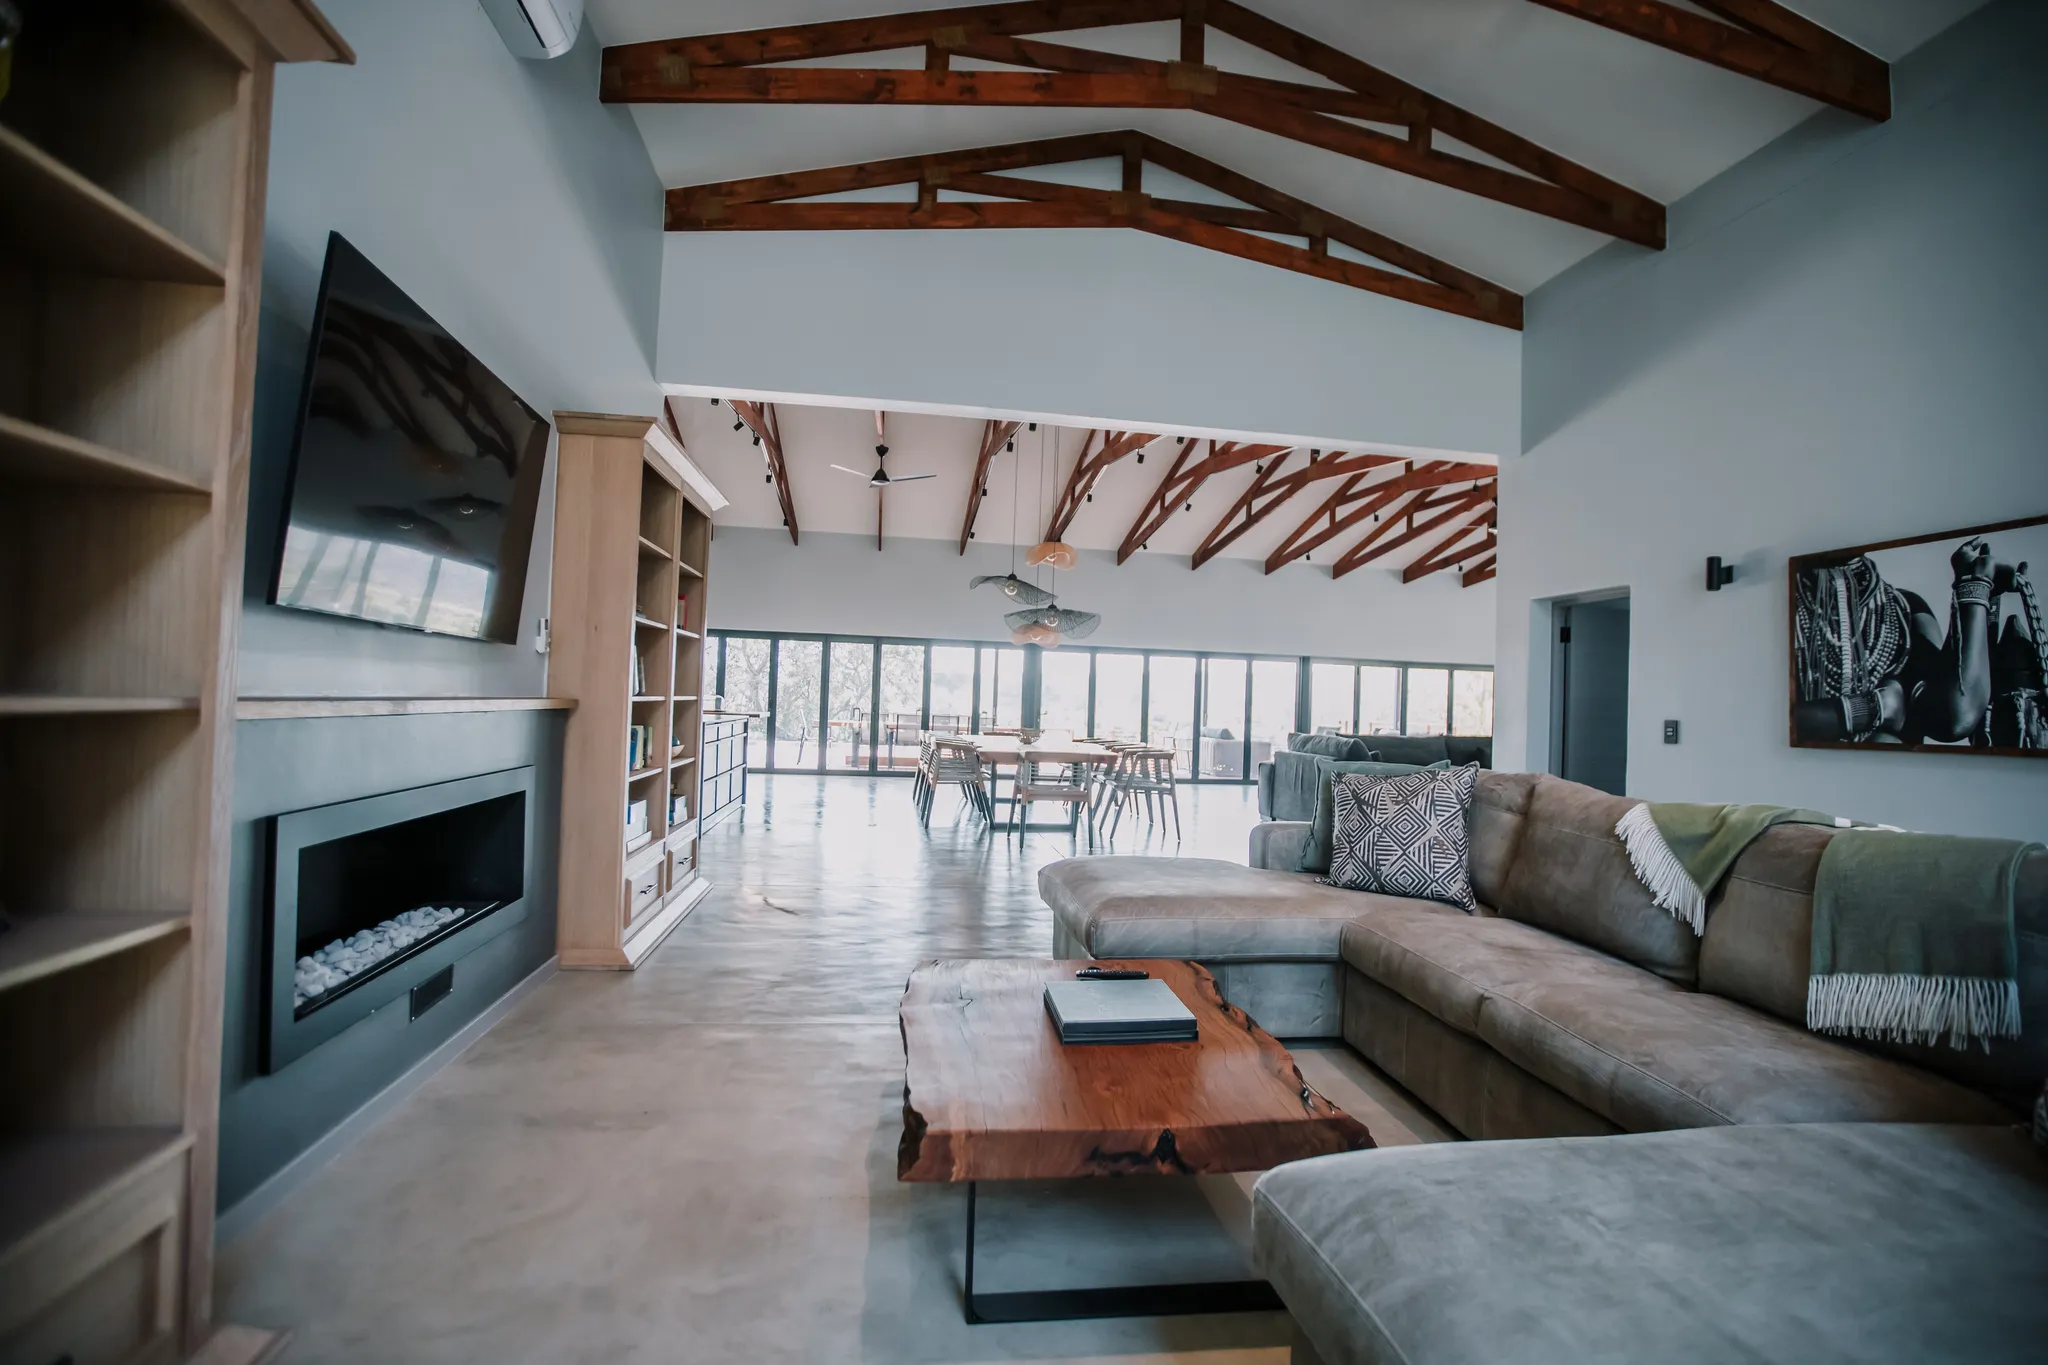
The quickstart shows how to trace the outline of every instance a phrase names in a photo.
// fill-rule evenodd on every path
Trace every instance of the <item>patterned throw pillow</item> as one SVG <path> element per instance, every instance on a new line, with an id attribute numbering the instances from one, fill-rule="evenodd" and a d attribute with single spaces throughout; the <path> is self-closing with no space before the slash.
<path id="1" fill-rule="evenodd" d="M 1335 814 L 1334 845 L 1328 884 L 1348 889 L 1444 901 L 1470 912 L 1476 908 L 1470 882 L 1466 823 L 1478 772 L 1476 765 L 1447 770 L 1429 770 L 1397 776 L 1343 775 L 1333 781 Z"/>

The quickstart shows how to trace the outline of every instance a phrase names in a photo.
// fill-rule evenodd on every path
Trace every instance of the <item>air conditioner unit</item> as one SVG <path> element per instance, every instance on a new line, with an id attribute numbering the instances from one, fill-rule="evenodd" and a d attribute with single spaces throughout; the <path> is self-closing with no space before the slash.
<path id="1" fill-rule="evenodd" d="M 575 44 L 583 17 L 584 0 L 480 0 L 482 7 L 493 22 L 509 49 L 520 58 L 541 60 L 556 57 L 569 51 Z"/>

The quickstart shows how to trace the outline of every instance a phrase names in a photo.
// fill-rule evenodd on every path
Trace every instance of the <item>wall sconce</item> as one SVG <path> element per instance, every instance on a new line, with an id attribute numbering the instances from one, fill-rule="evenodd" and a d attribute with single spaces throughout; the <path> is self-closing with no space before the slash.
<path id="1" fill-rule="evenodd" d="M 1705 584 L 1708 592 L 1716 592 L 1735 580 L 1735 570 L 1732 565 L 1726 565 L 1720 557 L 1714 556 L 1707 559 L 1706 564 Z"/>

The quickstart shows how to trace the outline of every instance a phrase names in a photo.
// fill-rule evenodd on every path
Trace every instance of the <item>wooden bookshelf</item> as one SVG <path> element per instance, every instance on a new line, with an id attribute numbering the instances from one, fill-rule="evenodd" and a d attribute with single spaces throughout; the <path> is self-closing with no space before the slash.
<path id="1" fill-rule="evenodd" d="M 351 61 L 347 48 L 305 0 L 129 0 L 92 5 L 34 4 L 0 113 L 0 546 L 6 546 L 8 604 L 0 645 L 0 902 L 13 921 L 0 938 L 0 1359 L 246 1362 L 275 1347 L 277 1333 L 214 1327 L 211 1297 L 237 623 L 240 601 L 270 96 L 274 58 Z"/>
<path id="2" fill-rule="evenodd" d="M 690 564 L 703 563 L 709 548 L 708 483 L 652 419 L 557 412 L 559 451 L 552 611 L 555 622 L 577 622 L 575 630 L 557 628 L 549 669 L 549 694 L 575 700 L 565 757 L 558 952 L 563 967 L 629 969 L 645 959 L 708 890 L 697 851 L 699 691 L 703 659 L 700 633 L 688 628 L 703 612 L 705 577 Z M 647 726 L 650 762 L 629 769 L 631 728 Z M 646 834 L 628 838 L 624 821 L 629 803 L 648 803 Z"/>

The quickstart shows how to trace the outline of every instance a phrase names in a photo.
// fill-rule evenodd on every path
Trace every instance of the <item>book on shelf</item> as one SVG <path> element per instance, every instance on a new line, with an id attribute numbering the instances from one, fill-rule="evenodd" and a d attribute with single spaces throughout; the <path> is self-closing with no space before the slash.
<path id="1" fill-rule="evenodd" d="M 629 772 L 637 772 L 650 765 L 653 749 L 653 726 L 643 724 L 637 724 L 629 727 L 628 736 L 628 762 Z"/>
<path id="2" fill-rule="evenodd" d="M 676 627 L 680 629 L 689 629 L 688 600 L 688 593 L 679 593 L 677 603 L 675 622 Z"/>
<path id="3" fill-rule="evenodd" d="M 688 818 L 688 806 L 687 797 L 681 794 L 676 794 L 671 797 L 670 804 L 669 823 L 671 827 L 677 826 L 686 822 Z"/>
<path id="4" fill-rule="evenodd" d="M 643 798 L 628 802 L 626 807 L 625 826 L 625 833 L 629 843 L 636 839 L 651 833 L 649 823 L 649 802 Z"/>
<path id="5" fill-rule="evenodd" d="M 630 686 L 631 694 L 636 696 L 645 694 L 645 660 L 636 648 L 631 657 L 631 671 Z"/>

